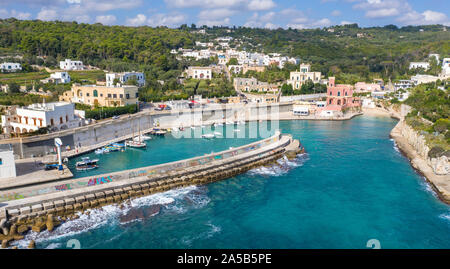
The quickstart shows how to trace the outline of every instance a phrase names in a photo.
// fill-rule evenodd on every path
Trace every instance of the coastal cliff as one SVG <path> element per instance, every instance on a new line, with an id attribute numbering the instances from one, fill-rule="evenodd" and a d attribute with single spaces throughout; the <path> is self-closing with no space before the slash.
<path id="1" fill-rule="evenodd" d="M 391 132 L 391 136 L 396 142 L 399 148 L 410 160 L 413 167 L 423 174 L 436 192 L 441 200 L 449 204 L 450 204 L 450 167 L 449 158 L 444 155 L 436 158 L 430 158 L 428 154 L 430 150 L 423 135 L 421 135 L 409 126 L 408 126 L 404 120 L 400 120 L 398 124 L 393 129 Z"/>

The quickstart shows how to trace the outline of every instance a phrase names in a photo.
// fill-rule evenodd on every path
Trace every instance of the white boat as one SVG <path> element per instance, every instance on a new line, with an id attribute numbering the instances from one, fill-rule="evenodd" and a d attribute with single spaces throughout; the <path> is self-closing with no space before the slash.
<path id="1" fill-rule="evenodd" d="M 146 143 L 138 141 L 134 141 L 130 140 L 128 141 L 126 141 L 125 144 L 127 147 L 140 148 L 146 148 Z"/>
<path id="2" fill-rule="evenodd" d="M 222 136 L 222 133 L 218 132 L 214 132 L 214 135 L 218 136 Z"/>
<path id="3" fill-rule="evenodd" d="M 100 154 L 109 153 L 110 151 L 110 150 L 105 148 L 102 148 L 95 150 L 95 154 Z"/>
<path id="4" fill-rule="evenodd" d="M 226 121 L 226 124 L 229 125 L 233 124 L 233 122 L 231 121 Z"/>
<path id="5" fill-rule="evenodd" d="M 202 138 L 210 139 L 215 138 L 215 135 L 213 134 L 204 134 L 203 133 Z"/>
<path id="6" fill-rule="evenodd" d="M 134 139 L 133 140 L 137 142 L 146 141 L 152 139 L 150 136 L 144 135 L 139 135 L 141 136 L 134 137 Z"/>
<path id="7" fill-rule="evenodd" d="M 189 127 L 192 129 L 193 129 L 197 128 L 194 126 Z"/>
<path id="8" fill-rule="evenodd" d="M 223 126 L 223 123 L 214 123 L 214 126 Z"/>
<path id="9" fill-rule="evenodd" d="M 98 159 L 90 160 L 90 158 L 88 157 L 83 157 L 82 160 L 76 163 L 76 169 L 79 170 L 83 171 L 87 170 L 91 170 L 97 168 L 98 168 L 97 162 L 99 161 Z"/>
<path id="10" fill-rule="evenodd" d="M 234 129 L 234 132 L 240 132 L 240 130 L 238 129 Z"/>

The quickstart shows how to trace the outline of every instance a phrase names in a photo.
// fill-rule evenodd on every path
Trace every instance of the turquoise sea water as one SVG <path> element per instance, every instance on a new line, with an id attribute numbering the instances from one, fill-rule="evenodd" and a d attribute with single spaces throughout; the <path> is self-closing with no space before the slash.
<path id="1" fill-rule="evenodd" d="M 64 224 L 51 233 L 30 234 L 19 244 L 26 245 L 30 239 L 36 239 L 38 248 L 65 248 L 69 239 L 78 239 L 82 248 L 325 248 L 366 248 L 367 240 L 378 239 L 382 248 L 450 248 L 450 207 L 439 201 L 421 176 L 414 171 L 406 158 L 399 153 L 388 134 L 397 122 L 391 119 L 364 116 L 341 122 L 297 121 L 285 121 L 278 123 L 284 133 L 289 133 L 301 140 L 308 153 L 300 156 L 294 161 L 280 160 L 278 165 L 256 169 L 233 178 L 205 186 L 180 189 L 137 199 L 121 208 L 117 206 L 108 206 L 100 210 L 93 210 L 90 215 L 82 215 L 80 219 Z M 245 144 L 258 139 L 174 139 L 168 137 L 149 141 L 151 154 L 144 152 L 112 154 L 100 158 L 105 172 L 182 159 Z"/>

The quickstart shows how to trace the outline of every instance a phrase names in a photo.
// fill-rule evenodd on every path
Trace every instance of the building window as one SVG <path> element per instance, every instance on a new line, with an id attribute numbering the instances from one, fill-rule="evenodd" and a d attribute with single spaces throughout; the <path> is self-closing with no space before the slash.
<path id="1" fill-rule="evenodd" d="M 66 115 L 66 122 L 70 121 L 69 120 L 68 115 Z"/>
<path id="2" fill-rule="evenodd" d="M 52 120 L 49 122 L 51 122 L 51 126 L 55 125 L 54 124 L 54 119 L 50 119 Z"/>
<path id="3" fill-rule="evenodd" d="M 106 95 L 109 97 L 107 98 L 111 98 L 111 94 Z"/>
<path id="4" fill-rule="evenodd" d="M 2 159 L 0 157 L 0 165 L 4 164 L 3 163 Z"/>
<path id="5" fill-rule="evenodd" d="M 60 124 L 63 124 L 63 119 L 64 118 L 60 117 Z"/>
<path id="6" fill-rule="evenodd" d="M 127 92 L 126 97 L 126 99 L 130 99 L 130 96 Z"/>
<path id="7" fill-rule="evenodd" d="M 93 96 L 96 97 L 98 97 L 98 91 L 96 90 L 93 91 Z"/>
<path id="8" fill-rule="evenodd" d="M 117 94 L 113 94 L 113 98 L 117 98 Z"/>
<path id="9" fill-rule="evenodd" d="M 86 93 L 86 96 L 89 97 L 90 96 L 89 93 Z"/>
<path id="10" fill-rule="evenodd" d="M 136 98 L 138 98 L 138 93 L 135 94 Z"/>
<path id="11" fill-rule="evenodd" d="M 121 94 L 118 96 L 122 99 L 123 98 L 123 94 Z"/>

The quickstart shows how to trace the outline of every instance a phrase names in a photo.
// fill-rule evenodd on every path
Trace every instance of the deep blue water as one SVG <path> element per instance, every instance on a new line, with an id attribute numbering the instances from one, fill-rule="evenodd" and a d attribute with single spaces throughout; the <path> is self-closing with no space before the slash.
<path id="1" fill-rule="evenodd" d="M 109 206 L 61 226 L 51 233 L 29 234 L 21 244 L 26 245 L 31 238 L 36 239 L 38 248 L 66 248 L 67 240 L 78 239 L 82 248 L 344 248 L 366 248 L 367 240 L 378 239 L 382 248 L 450 248 L 450 207 L 438 200 L 420 175 L 413 170 L 407 159 L 396 150 L 394 142 L 389 139 L 389 133 L 397 121 L 388 118 L 358 117 L 350 121 L 337 122 L 303 121 L 280 121 L 280 127 L 284 133 L 289 133 L 302 142 L 308 153 L 291 162 L 280 160 L 278 165 L 253 170 L 240 176 L 205 186 L 180 189 L 137 199 L 121 209 L 117 206 Z M 137 153 L 131 163 L 126 154 L 108 155 L 109 163 L 117 163 L 110 170 L 175 160 L 226 149 L 231 146 L 241 145 L 257 139 L 219 139 L 208 141 L 200 139 L 174 139 L 168 137 L 150 142 L 153 154 Z"/>

